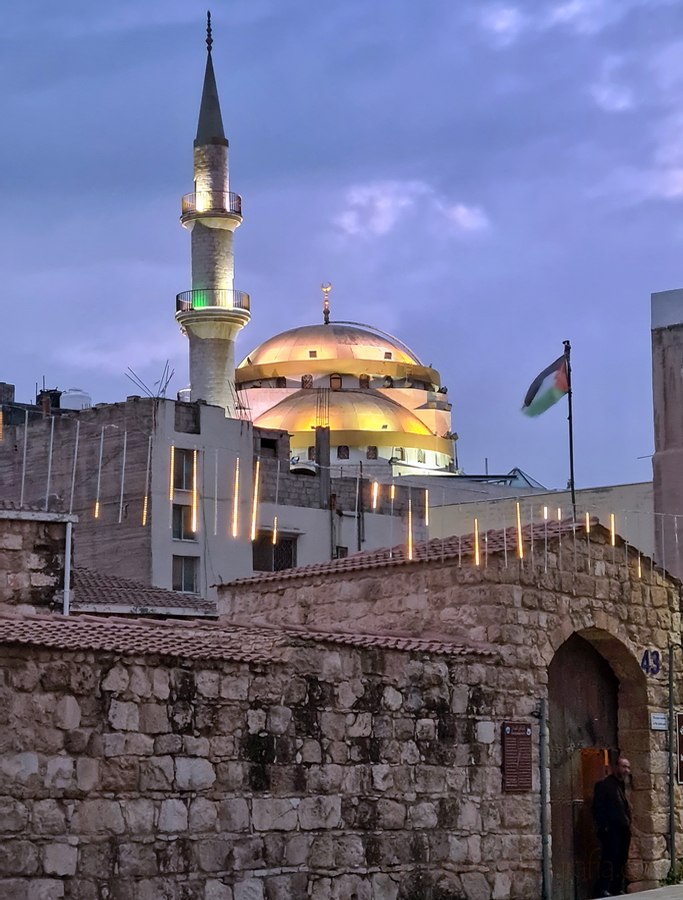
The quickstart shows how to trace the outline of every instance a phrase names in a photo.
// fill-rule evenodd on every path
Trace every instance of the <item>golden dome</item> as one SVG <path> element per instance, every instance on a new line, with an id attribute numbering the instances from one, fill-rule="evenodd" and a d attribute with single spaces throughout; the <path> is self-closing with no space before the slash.
<path id="1" fill-rule="evenodd" d="M 398 446 L 437 450 L 450 455 L 452 448 L 448 441 L 433 434 L 427 426 L 411 411 L 380 393 L 372 390 L 352 391 L 328 391 L 329 403 L 329 424 L 334 445 L 363 446 L 369 444 L 380 446 Z M 257 417 L 254 422 L 255 427 L 285 431 L 292 435 L 292 447 L 306 446 L 314 442 L 314 429 L 318 421 L 318 390 L 303 389 L 296 392 Z"/>
<path id="2" fill-rule="evenodd" d="M 240 364 L 239 368 L 250 366 L 265 366 L 298 361 L 308 363 L 311 359 L 327 360 L 392 361 L 410 365 L 422 366 L 420 360 L 398 340 L 388 335 L 375 332 L 369 327 L 346 323 L 328 323 L 303 326 L 283 332 L 268 339 L 251 352 Z"/>

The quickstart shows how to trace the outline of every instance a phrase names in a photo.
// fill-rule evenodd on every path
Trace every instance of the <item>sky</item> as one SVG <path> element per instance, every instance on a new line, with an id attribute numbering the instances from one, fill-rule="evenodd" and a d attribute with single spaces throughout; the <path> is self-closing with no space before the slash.
<path id="1" fill-rule="evenodd" d="M 577 487 L 649 480 L 653 448 L 650 343 L 650 292 L 683 287 L 683 0 L 326 0 L 233 0 L 213 9 L 213 55 L 231 161 L 231 187 L 243 197 L 244 221 L 235 238 L 236 287 L 251 294 L 252 320 L 237 340 L 240 359 L 273 333 L 321 320 L 321 282 L 332 282 L 332 318 L 370 323 L 398 336 L 441 375 L 452 403 L 460 466 L 470 473 L 505 472 L 517 465 L 548 487 L 564 487 L 568 475 L 566 402 L 533 420 L 519 412 L 530 381 L 572 342 Z M 28 0 L 5 8 L 0 36 L 0 107 L 4 137 L 0 145 L 2 328 L 4 335 L 0 380 L 14 382 L 19 402 L 31 401 L 36 383 L 87 390 L 95 402 L 114 402 L 139 391 L 125 376 L 129 366 L 153 389 L 168 360 L 175 371 L 168 396 L 188 384 L 187 344 L 174 319 L 176 293 L 190 288 L 190 235 L 179 226 L 180 196 L 192 190 L 192 152 L 205 60 L 205 8 L 189 0 L 117 0 L 103 5 L 81 0 Z"/>

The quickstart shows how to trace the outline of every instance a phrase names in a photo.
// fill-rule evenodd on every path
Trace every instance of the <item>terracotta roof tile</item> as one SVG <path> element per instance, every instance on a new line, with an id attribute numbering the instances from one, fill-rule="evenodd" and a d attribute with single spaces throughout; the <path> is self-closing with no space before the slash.
<path id="1" fill-rule="evenodd" d="M 115 608 L 117 613 L 147 614 L 156 615 L 192 614 L 216 616 L 216 608 L 214 602 L 192 594 L 181 593 L 141 584 L 129 579 L 97 572 L 84 568 L 74 568 L 72 609 L 75 613 L 82 609 L 91 612 L 107 612 Z"/>
<path id="2" fill-rule="evenodd" d="M 427 561 L 441 561 L 473 557 L 475 550 L 474 534 L 418 541 L 413 547 L 413 558 L 409 560 L 405 544 L 394 547 L 362 552 L 340 559 L 275 572 L 271 572 L 235 580 L 231 584 L 237 585 L 294 579 L 324 574 L 334 574 L 419 563 Z M 528 555 L 531 540 L 544 542 L 546 534 L 550 540 L 562 535 L 570 535 L 574 533 L 584 533 L 583 525 L 574 525 L 572 521 L 566 520 L 561 522 L 551 521 L 544 523 L 523 526 L 522 531 L 525 551 Z M 482 557 L 485 551 L 490 555 L 508 552 L 512 557 L 517 551 L 517 531 L 515 527 L 505 529 L 481 532 L 479 536 L 479 547 Z M 602 528 L 594 519 L 590 528 Z"/>
<path id="3" fill-rule="evenodd" d="M 363 648 L 377 648 L 397 650 L 407 652 L 422 652 L 443 655 L 467 657 L 491 657 L 496 655 L 495 651 L 485 648 L 469 647 L 446 641 L 413 638 L 408 636 L 356 634 L 348 633 L 298 630 L 287 628 L 285 633 L 292 637 L 319 642 L 341 644 Z"/>

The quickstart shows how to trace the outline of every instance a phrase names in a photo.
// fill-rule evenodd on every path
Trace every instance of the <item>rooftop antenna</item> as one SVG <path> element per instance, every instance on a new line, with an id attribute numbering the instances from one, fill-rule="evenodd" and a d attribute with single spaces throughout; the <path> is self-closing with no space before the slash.
<path id="1" fill-rule="evenodd" d="M 332 289 L 332 284 L 329 282 L 321 284 L 321 289 L 323 293 L 323 312 L 324 324 L 329 324 L 330 316 L 329 294 Z"/>
<path id="2" fill-rule="evenodd" d="M 153 393 L 147 385 L 135 372 L 131 367 L 128 367 L 126 372 L 124 373 L 129 380 L 138 388 L 142 390 L 148 397 L 153 398 Z"/>

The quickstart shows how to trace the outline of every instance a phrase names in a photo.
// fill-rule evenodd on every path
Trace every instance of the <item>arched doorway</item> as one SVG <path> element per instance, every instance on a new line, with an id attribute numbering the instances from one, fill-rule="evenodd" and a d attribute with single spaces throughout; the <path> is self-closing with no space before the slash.
<path id="1" fill-rule="evenodd" d="M 593 828 L 590 803 L 594 783 L 605 775 L 609 755 L 618 752 L 618 738 L 619 680 L 609 664 L 588 641 L 574 633 L 556 651 L 548 670 L 550 752 L 549 756 L 552 838 L 553 900 L 586 900 L 591 897 L 599 859 L 599 850 Z"/>

